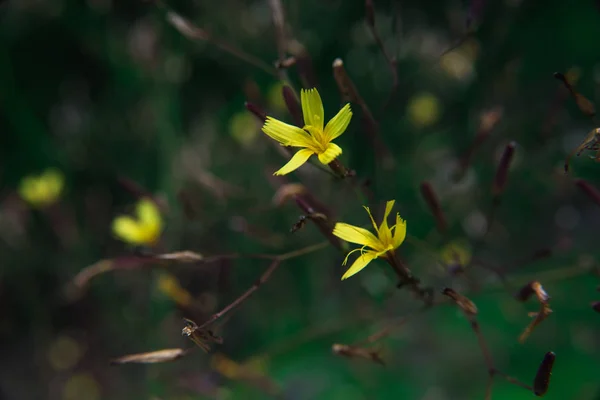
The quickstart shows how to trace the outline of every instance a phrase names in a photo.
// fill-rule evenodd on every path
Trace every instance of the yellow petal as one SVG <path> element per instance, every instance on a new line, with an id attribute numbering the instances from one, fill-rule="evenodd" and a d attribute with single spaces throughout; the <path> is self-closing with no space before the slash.
<path id="1" fill-rule="evenodd" d="M 27 202 L 31 204 L 36 203 L 38 197 L 37 194 L 37 180 L 32 177 L 27 177 L 22 179 L 21 183 L 20 183 L 18 191 L 21 198 Z"/>
<path id="2" fill-rule="evenodd" d="M 327 124 L 324 131 L 324 135 L 327 141 L 330 141 L 340 136 L 347 128 L 350 122 L 352 115 L 350 104 L 346 104 Z"/>
<path id="3" fill-rule="evenodd" d="M 371 212 L 369 207 L 365 206 L 362 207 L 367 211 L 367 212 L 371 220 L 373 226 L 377 234 L 379 235 L 379 228 L 374 219 Z"/>
<path id="4" fill-rule="evenodd" d="M 363 245 L 379 251 L 381 251 L 384 247 L 377 237 L 367 230 L 359 227 L 344 223 L 337 223 L 332 233 L 339 238 L 348 242 Z"/>
<path id="5" fill-rule="evenodd" d="M 387 244 L 391 243 L 392 239 L 392 235 L 387 221 L 390 213 L 396 201 L 392 200 L 386 203 L 386 207 L 382 222 L 378 230 L 380 239 L 383 242 Z"/>
<path id="6" fill-rule="evenodd" d="M 136 206 L 136 213 L 140 224 L 143 229 L 150 233 L 154 233 L 154 236 L 158 236 L 158 234 L 162 228 L 162 220 L 160 212 L 155 202 L 149 199 L 145 198 L 139 201 Z"/>
<path id="7" fill-rule="evenodd" d="M 48 169 L 41 178 L 45 182 L 49 199 L 55 200 L 59 197 L 61 193 L 64 186 L 64 177 L 61 172 L 55 169 Z"/>
<path id="8" fill-rule="evenodd" d="M 307 147 L 313 144 L 312 138 L 301 128 L 287 124 L 271 117 L 267 117 L 267 120 L 262 128 L 263 132 L 273 139 L 286 146 L 303 147 Z"/>
<path id="9" fill-rule="evenodd" d="M 402 219 L 401 218 L 399 214 L 397 214 L 395 227 L 393 239 L 393 244 L 394 248 L 396 248 L 400 246 L 403 242 L 405 240 L 407 229 L 406 221 Z"/>
<path id="10" fill-rule="evenodd" d="M 318 154 L 319 161 L 323 164 L 327 165 L 331 162 L 341 154 L 342 154 L 342 149 L 337 145 L 333 143 L 329 143 L 325 152 L 321 153 Z"/>
<path id="11" fill-rule="evenodd" d="M 302 149 L 297 152 L 294 155 L 288 163 L 284 165 L 281 169 L 275 172 L 274 175 L 285 175 L 295 170 L 304 164 L 314 152 L 308 149 Z"/>
<path id="12" fill-rule="evenodd" d="M 378 253 L 371 251 L 369 251 L 364 253 L 356 259 L 352 265 L 344 274 L 340 280 L 344 280 L 355 274 L 359 272 L 363 269 L 374 259 L 378 257 Z"/>
<path id="13" fill-rule="evenodd" d="M 146 243 L 146 236 L 140 226 L 133 218 L 126 216 L 121 216 L 114 219 L 112 226 L 113 233 L 120 239 L 126 242 L 137 245 Z"/>
<path id="14" fill-rule="evenodd" d="M 323 131 L 324 121 L 324 112 L 322 100 L 316 88 L 307 90 L 303 89 L 301 91 L 301 102 L 304 119 L 304 124 L 314 127 L 320 131 Z"/>

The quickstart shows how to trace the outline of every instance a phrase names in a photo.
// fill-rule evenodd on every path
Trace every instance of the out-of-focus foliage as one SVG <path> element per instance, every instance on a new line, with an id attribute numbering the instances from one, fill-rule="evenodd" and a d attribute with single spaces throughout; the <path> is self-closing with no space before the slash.
<path id="1" fill-rule="evenodd" d="M 396 253 L 441 303 L 445 286 L 466 294 L 477 305 L 477 319 L 497 369 L 530 385 L 546 352 L 556 353 L 547 399 L 597 399 L 600 316 L 589 305 L 599 300 L 597 266 L 600 207 L 574 184 L 576 177 L 600 188 L 599 167 L 587 151 L 571 160 L 570 174 L 563 172 L 564 159 L 598 123 L 582 112 L 553 72 L 568 74 L 577 92 L 594 102 L 599 99 L 600 11 L 592 1 L 472 0 L 463 2 L 373 1 L 375 28 L 399 75 L 395 92 L 390 67 L 367 23 L 364 1 L 283 0 L 284 36 L 273 19 L 273 0 L 211 1 L 5 0 L 0 5 L 0 399 L 125 399 L 268 398 L 278 393 L 290 399 L 484 399 L 488 375 L 483 355 L 467 318 L 449 301 L 420 313 L 423 303 L 406 288 L 396 289 L 397 277 L 385 262 L 377 259 L 361 272 L 342 282 L 344 253 L 331 245 L 284 261 L 255 292 L 201 333 L 211 349 L 184 352 L 195 344 L 181 333 L 185 316 L 199 325 L 253 286 L 275 258 L 242 256 L 247 254 L 280 255 L 328 240 L 309 217 L 294 234 L 289 231 L 303 213 L 291 199 L 281 201 L 281 184 L 300 182 L 336 221 L 369 227 L 363 204 L 380 217 L 386 201 L 393 199 L 408 228 L 407 240 Z M 348 99 L 340 95 L 331 66 L 338 57 L 378 126 L 365 124 L 365 109 L 353 101 L 354 116 L 346 132 L 335 141 L 344 149 L 339 161 L 356 172 L 356 178 L 340 180 L 309 162 L 282 180 L 271 175 L 287 161 L 285 150 L 260 131 L 261 123 L 243 107 L 247 100 L 275 118 L 294 123 L 281 94 L 283 77 L 298 92 L 314 79 L 324 101 L 327 121 Z M 133 248 L 114 237 L 110 224 L 118 215 L 134 213 L 137 201 L 152 196 L 166 225 L 159 242 L 151 248 Z M 522 344 L 517 340 L 539 305 L 517 302 L 512 293 L 530 280 L 538 280 L 551 297 L 552 312 Z M 36 208 L 23 200 L 23 185 L 50 168 L 61 172 L 60 198 Z M 511 140 L 517 144 L 500 201 L 493 203 L 492 186 L 499 160 Z M 427 180 L 436 193 L 448 227 L 442 236 L 419 189 Z M 534 394 L 496 377 L 492 392 L 495 399 L 530 399 Z M 152 364 L 109 365 L 121 356 L 165 350 L 182 352 L 150 354 Z M 393 328 L 370 346 L 358 343 L 392 323 Z M 297 64 L 280 71 L 271 66 L 296 55 Z M 376 129 L 382 147 L 374 146 L 371 136 Z M 154 364 L 156 354 L 172 361 Z M 385 368 L 372 360 L 381 353 Z M 467 19 L 473 33 L 465 39 Z M 363 195 L 363 183 L 373 197 Z"/>

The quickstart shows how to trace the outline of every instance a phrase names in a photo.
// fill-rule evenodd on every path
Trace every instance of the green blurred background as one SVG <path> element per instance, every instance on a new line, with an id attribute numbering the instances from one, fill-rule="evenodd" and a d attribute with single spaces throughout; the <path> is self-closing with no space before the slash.
<path id="1" fill-rule="evenodd" d="M 175 1 L 162 5 L 147 1 L 4 0 L 0 5 L 0 399 L 258 399 L 278 396 L 288 399 L 483 399 L 487 380 L 486 366 L 469 323 L 454 306 L 445 304 L 418 315 L 371 346 L 381 351 L 387 366 L 332 354 L 333 343 L 352 344 L 385 327 L 387 321 L 419 311 L 422 303 L 405 290 L 397 290 L 391 269 L 379 259 L 355 276 L 341 283 L 343 254 L 332 247 L 286 261 L 254 295 L 214 325 L 224 343 L 167 364 L 109 366 L 110 359 L 127 354 L 194 345 L 181 334 L 184 315 L 199 323 L 243 293 L 269 265 L 268 260 L 240 259 L 134 268 L 98 275 L 77 297 L 65 289 L 78 272 L 100 260 L 139 253 L 112 236 L 111 219 L 132 209 L 137 200 L 132 181 L 165 203 L 166 228 L 157 251 L 191 250 L 207 256 L 232 253 L 281 254 L 325 240 L 312 223 L 292 235 L 289 230 L 303 212 L 292 201 L 277 203 L 273 199 L 282 182 L 270 176 L 287 161 L 243 104 L 248 100 L 284 121 L 292 122 L 281 97 L 281 77 L 285 74 L 296 91 L 307 85 L 305 64 L 292 66 L 283 75 L 271 68 L 279 56 L 270 0 Z M 373 198 L 369 203 L 380 216 L 383 203 L 391 198 L 408 225 L 409 238 L 397 251 L 426 286 L 433 287 L 437 300 L 446 285 L 468 294 L 479 308 L 479 321 L 499 370 L 530 384 L 546 351 L 557 354 L 547 399 L 599 399 L 600 316 L 589 305 L 600 298 L 596 265 L 600 208 L 573 183 L 577 177 L 599 186 L 598 165 L 585 153 L 572 161 L 570 176 L 562 172 L 563 159 L 595 127 L 552 74 L 559 71 L 577 76 L 577 90 L 592 101 L 599 98 L 600 11 L 594 1 L 374 1 L 376 28 L 389 54 L 397 59 L 398 89 L 388 104 L 393 79 L 389 67 L 365 21 L 365 2 L 333 0 L 282 0 L 286 31 L 280 48 L 311 63 L 328 119 L 344 104 L 332 75 L 332 61 L 339 57 L 379 124 L 380 137 L 395 163 L 387 167 L 371 146 L 358 104 L 348 131 L 336 141 L 345 151 L 339 160 L 357 172 L 357 181 L 369 180 Z M 301 183 L 342 221 L 365 226 L 370 222 L 352 186 L 308 164 L 285 179 Z M 32 209 L 17 196 L 20 181 L 49 167 L 57 168 L 66 176 L 63 194 L 51 208 Z M 549 292 L 554 313 L 522 344 L 516 340 L 539 306 L 515 301 L 512 291 L 534 278 Z M 492 202 L 491 189 L 495 170 L 505 145 L 513 139 L 517 146 L 507 185 L 491 229 L 479 247 Z M 457 166 L 490 110 L 500 116 L 461 180 L 454 181 Z M 429 180 L 439 197 L 450 227 L 442 236 L 419 191 L 420 182 Z M 190 40 L 167 21 L 167 7 L 213 35 L 211 40 Z M 453 277 L 446 265 L 449 244 L 476 258 L 463 275 Z M 529 399 L 534 394 L 497 378 L 493 399 Z M 267 64 L 267 72 L 219 48 L 225 42 Z M 470 13 L 474 34 L 454 50 L 445 52 L 464 36 Z M 534 262 L 523 262 L 544 248 L 552 255 Z M 489 268 L 506 271 L 508 290 Z M 181 305 L 175 293 L 192 295 L 191 304 Z M 262 377 L 241 376 L 236 366 Z"/>

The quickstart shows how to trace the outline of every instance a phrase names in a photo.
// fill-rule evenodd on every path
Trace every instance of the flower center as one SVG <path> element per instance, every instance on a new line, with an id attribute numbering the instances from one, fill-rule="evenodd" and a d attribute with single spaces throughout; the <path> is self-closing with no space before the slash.
<path id="1" fill-rule="evenodd" d="M 322 153 L 326 151 L 329 143 L 325 140 L 325 136 L 323 130 L 313 126 L 307 125 L 303 129 L 308 132 L 313 140 L 313 145 L 311 149 L 317 153 Z"/>

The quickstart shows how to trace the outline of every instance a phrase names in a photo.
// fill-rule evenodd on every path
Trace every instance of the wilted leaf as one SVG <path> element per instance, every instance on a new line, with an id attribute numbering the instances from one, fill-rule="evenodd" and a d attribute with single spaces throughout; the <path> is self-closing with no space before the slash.
<path id="1" fill-rule="evenodd" d="M 153 257 L 160 260 L 179 261 L 177 262 L 188 263 L 197 262 L 203 260 L 204 257 L 200 254 L 190 251 L 182 251 L 178 252 L 162 254 Z"/>
<path id="2" fill-rule="evenodd" d="M 132 363 L 150 364 L 155 363 L 159 363 L 173 361 L 182 357 L 189 353 L 189 349 L 174 348 L 170 349 L 166 349 L 150 352 L 140 353 L 128 355 L 111 360 L 111 365 L 116 365 Z"/>

